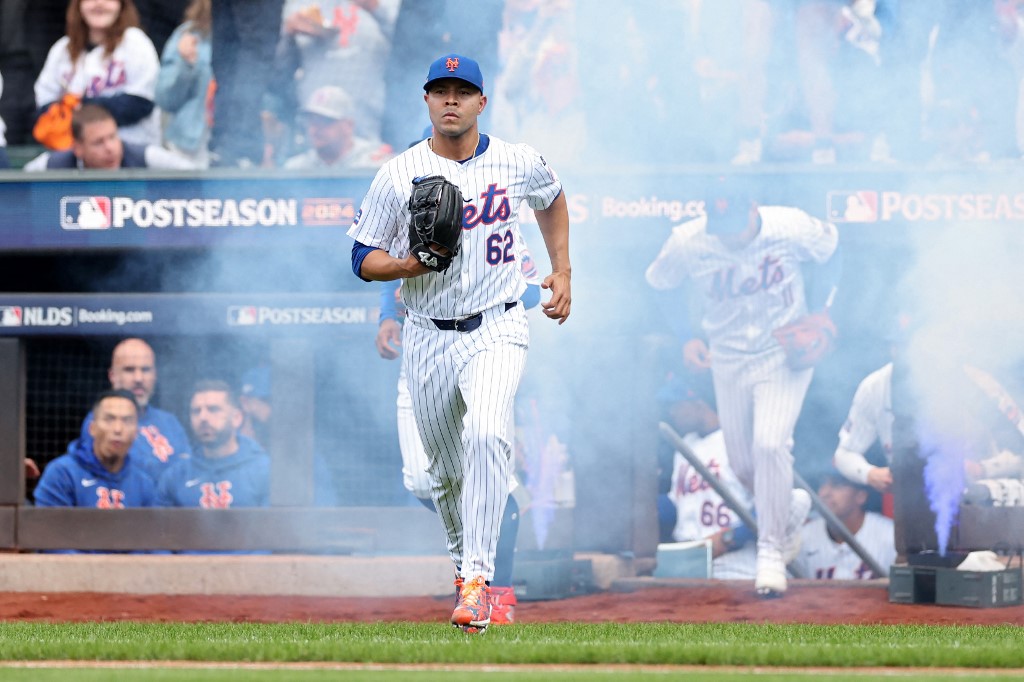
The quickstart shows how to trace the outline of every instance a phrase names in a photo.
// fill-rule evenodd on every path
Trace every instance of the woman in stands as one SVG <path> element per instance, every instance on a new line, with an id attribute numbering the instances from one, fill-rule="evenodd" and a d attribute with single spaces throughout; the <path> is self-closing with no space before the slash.
<path id="1" fill-rule="evenodd" d="M 155 92 L 160 63 L 153 43 L 139 27 L 138 13 L 132 0 L 70 0 L 66 16 L 66 34 L 53 45 L 35 85 L 36 104 L 41 116 L 52 106 L 58 106 L 66 94 L 77 97 L 80 102 L 91 102 L 102 105 L 114 115 L 124 141 L 142 144 L 160 144 L 159 113 L 155 106 Z"/>

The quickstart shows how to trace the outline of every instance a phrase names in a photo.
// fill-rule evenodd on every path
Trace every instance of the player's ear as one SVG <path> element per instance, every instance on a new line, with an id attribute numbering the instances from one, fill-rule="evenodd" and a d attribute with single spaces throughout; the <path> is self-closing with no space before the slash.
<path id="1" fill-rule="evenodd" d="M 485 108 L 487 103 L 487 99 L 486 95 L 481 95 L 478 113 L 479 114 L 483 112 Z"/>
<path id="2" fill-rule="evenodd" d="M 242 425 L 244 421 L 244 413 L 240 407 L 232 406 L 231 423 L 233 428 L 237 431 Z"/>

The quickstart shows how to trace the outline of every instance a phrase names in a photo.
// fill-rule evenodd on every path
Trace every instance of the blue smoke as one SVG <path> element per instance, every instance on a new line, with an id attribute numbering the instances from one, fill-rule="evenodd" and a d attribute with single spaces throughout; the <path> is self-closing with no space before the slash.
<path id="1" fill-rule="evenodd" d="M 924 479 L 930 508 L 936 516 L 935 527 L 940 553 L 943 557 L 948 549 L 951 530 L 957 521 L 961 495 L 965 485 L 964 462 L 970 447 L 966 438 L 952 434 L 949 429 L 922 426 L 919 430 L 920 456 L 927 459 L 924 470 Z"/>

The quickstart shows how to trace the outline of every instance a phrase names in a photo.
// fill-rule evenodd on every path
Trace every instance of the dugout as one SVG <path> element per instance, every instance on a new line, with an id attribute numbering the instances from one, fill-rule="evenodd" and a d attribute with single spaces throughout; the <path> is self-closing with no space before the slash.
<path id="1" fill-rule="evenodd" d="M 27 551 L 76 545 L 95 548 L 254 549 L 287 552 L 443 554 L 437 520 L 404 493 L 394 421 L 394 390 L 398 366 L 379 359 L 373 349 L 377 290 L 351 275 L 346 234 L 369 177 L 217 169 L 198 174 L 151 171 L 0 173 L 0 309 L 11 310 L 0 333 L 0 548 Z M 564 328 L 537 319 L 522 392 L 543 443 L 555 437 L 571 466 L 573 495 L 551 505 L 547 529 L 524 522 L 520 537 L 545 545 L 651 561 L 658 540 L 655 513 L 657 430 L 656 387 L 676 348 L 666 313 L 647 292 L 643 274 L 673 226 L 699 214 L 703 186 L 723 168 L 606 168 L 562 170 L 573 227 L 574 311 Z M 179 413 L 193 377 L 216 372 L 233 384 L 253 363 L 269 363 L 292 429 L 276 434 L 273 508 L 245 510 L 125 510 L 113 517 L 91 510 L 35 509 L 25 505 L 21 458 L 26 454 L 43 459 L 59 455 L 74 436 L 92 394 L 103 388 L 113 342 L 128 335 L 141 335 L 155 346 L 160 372 L 156 405 Z M 770 187 L 774 199 L 837 222 L 844 237 L 846 273 L 833 310 L 841 334 L 839 350 L 817 371 L 796 432 L 796 467 L 806 476 L 828 464 L 857 383 L 886 361 L 895 287 L 928 241 L 957 247 L 959 234 L 973 245 L 961 254 L 1015 252 L 1024 222 L 1021 168 L 815 167 L 795 165 L 741 171 Z M 309 507 L 311 451 L 327 453 L 342 505 L 328 510 Z M 970 512 L 964 521 L 998 517 L 996 533 L 1020 528 L 1005 517 L 1017 510 Z M 525 230 L 541 270 L 546 268 L 539 236 L 527 217 Z M 152 315 L 119 325 L 117 312 L 148 312 Z M 67 308 L 96 314 L 65 322 Z M 1010 336 L 1021 326 L 1019 310 L 1009 316 Z M 986 281 L 964 276 L 964 290 Z"/>

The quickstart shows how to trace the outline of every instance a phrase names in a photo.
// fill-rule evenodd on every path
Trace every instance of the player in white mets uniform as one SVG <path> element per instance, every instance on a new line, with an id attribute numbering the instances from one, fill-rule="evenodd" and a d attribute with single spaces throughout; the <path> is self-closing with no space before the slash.
<path id="1" fill-rule="evenodd" d="M 706 201 L 707 214 L 677 226 L 646 273 L 648 283 L 657 290 L 669 290 L 691 281 L 704 305 L 702 327 L 711 345 L 696 337 L 684 344 L 684 362 L 692 369 L 711 369 L 719 415 L 732 468 L 742 484 L 753 491 L 758 518 L 756 591 L 764 597 L 780 596 L 788 587 L 783 553 L 791 538 L 785 537 L 793 483 L 792 436 L 814 369 L 793 370 L 787 366 L 784 352 L 771 333 L 779 327 L 790 323 L 809 312 L 801 265 L 808 262 L 822 264 L 831 259 L 838 245 L 837 228 L 793 207 L 760 206 L 744 188 L 715 181 Z M 824 268 L 821 274 L 836 278 L 835 269 Z"/>
<path id="2" fill-rule="evenodd" d="M 140 28 L 137 11 L 131 0 L 72 0 L 68 15 L 68 33 L 52 46 L 34 87 L 37 108 L 42 109 L 59 100 L 67 93 L 79 96 L 84 101 L 102 105 L 113 114 L 124 142 L 143 145 L 159 145 L 161 141 L 159 112 L 155 107 L 155 93 L 161 62 L 152 41 Z"/>
<path id="3" fill-rule="evenodd" d="M 868 498 L 867 488 L 853 483 L 837 473 L 825 476 L 818 489 L 820 499 L 846 527 L 862 547 L 883 567 L 892 565 L 896 558 L 893 520 L 875 512 L 865 511 L 864 506 Z M 803 575 L 813 579 L 826 580 L 864 580 L 877 578 L 867 564 L 854 550 L 828 528 L 824 518 L 811 519 L 803 528 L 802 546 L 796 562 Z"/>
<path id="4" fill-rule="evenodd" d="M 432 511 L 436 511 L 432 501 L 429 459 L 420 437 L 413 410 L 411 394 L 403 366 L 399 371 L 396 406 L 399 441 L 403 464 L 402 470 L 404 487 Z M 490 587 L 491 624 L 508 624 L 513 622 L 517 600 L 512 584 L 512 574 L 519 522 L 519 505 L 511 493 L 518 483 L 513 475 L 510 492 L 502 518 L 495 559 L 495 568 Z M 405 310 L 398 299 L 402 280 L 382 283 L 380 322 L 374 345 L 383 359 L 395 359 L 400 357 L 401 325 L 405 317 Z M 524 240 L 517 245 L 519 263 L 528 286 L 520 300 L 525 309 L 529 310 L 539 304 L 541 277 Z M 509 433 L 514 433 L 514 420 L 509 420 Z"/>
<path id="5" fill-rule="evenodd" d="M 675 541 L 682 542 L 705 538 L 711 541 L 713 562 L 711 578 L 720 579 L 755 579 L 756 549 L 752 532 L 723 498 L 700 474 L 680 452 L 674 452 L 673 457 L 671 483 L 668 495 L 676 510 L 676 523 L 671 535 Z M 688 448 L 747 511 L 756 516 L 751 494 L 739 481 L 729 465 L 728 454 L 717 414 L 710 404 L 700 396 L 699 392 L 675 376 L 659 392 L 659 401 L 666 405 L 666 419 L 681 436 Z M 791 494 L 790 512 L 787 522 L 787 535 L 798 535 L 810 508 L 810 498 L 804 490 L 794 489 Z M 795 558 L 799 545 L 794 538 L 783 556 L 787 563 Z"/>
<path id="6" fill-rule="evenodd" d="M 375 177 L 348 234 L 356 240 L 352 253 L 353 271 L 366 281 L 404 279 L 402 297 L 407 309 L 403 361 L 419 432 L 429 457 L 433 501 L 447 533 L 447 547 L 462 583 L 460 602 L 451 616 L 452 624 L 474 633 L 489 625 L 488 581 L 493 577 L 495 550 L 513 468 L 512 446 L 507 428 L 529 345 L 529 331 L 525 311 L 518 301 L 526 286 L 517 258 L 518 214 L 523 200 L 535 211 L 553 269 L 540 286 L 551 291 L 551 298 L 541 303 L 545 315 L 562 323 L 569 317 L 571 305 L 568 213 L 560 181 L 541 156 L 529 146 L 511 144 L 479 133 L 477 120 L 486 105 L 482 75 L 475 60 L 451 53 L 430 64 L 424 97 L 435 134 L 386 163 Z M 414 178 L 441 174 L 461 189 L 465 202 L 461 251 L 444 272 L 432 272 L 408 252 L 409 199 Z"/>

